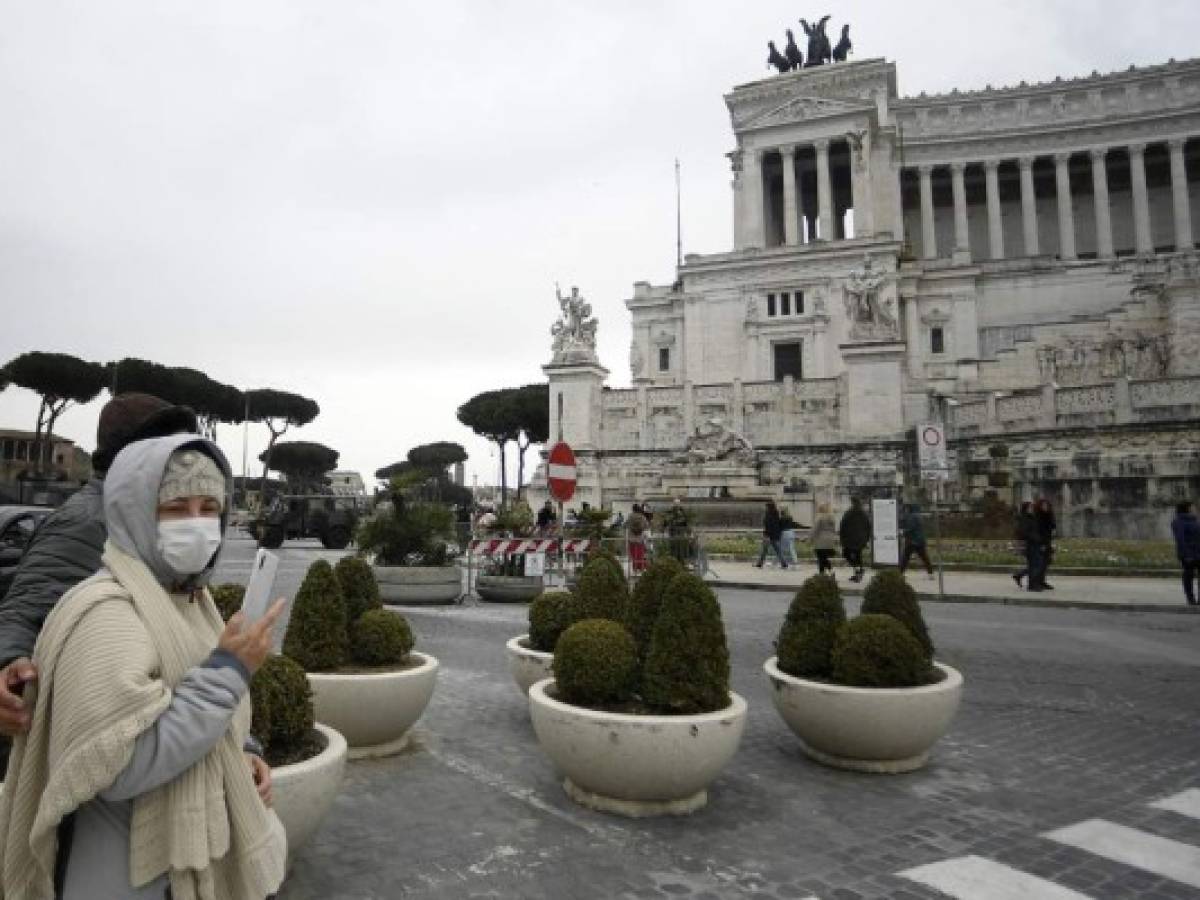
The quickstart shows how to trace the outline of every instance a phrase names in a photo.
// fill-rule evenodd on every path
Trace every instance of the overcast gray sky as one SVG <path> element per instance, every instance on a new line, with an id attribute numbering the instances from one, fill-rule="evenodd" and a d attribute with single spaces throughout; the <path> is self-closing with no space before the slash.
<path id="1" fill-rule="evenodd" d="M 319 401 L 321 417 L 284 438 L 321 441 L 341 451 L 343 466 L 369 474 L 422 442 L 456 439 L 467 447 L 481 484 L 497 480 L 490 446 L 457 423 L 454 410 L 477 391 L 541 380 L 555 313 L 554 284 L 578 285 L 598 313 L 600 351 L 615 387 L 628 384 L 629 323 L 623 304 L 634 281 L 670 282 L 675 259 L 673 159 L 682 162 L 684 252 L 721 252 L 731 247 L 730 130 L 722 95 L 734 85 L 766 75 L 766 41 L 806 18 L 834 11 L 831 34 L 850 21 L 857 59 L 881 56 L 896 61 L 903 95 L 1065 77 L 1196 56 L 1200 5 L 1188 0 L 1124 3 L 1093 0 L 994 3 L 867 0 L 812 7 L 775 1 L 633 0 L 415 3 L 402 0 L 189 0 L 0 2 L 0 363 L 29 349 L 65 352 L 100 361 L 133 356 L 197 368 L 233 385 L 298 391 Z M 0 395 L 0 426 L 33 428 L 38 401 L 30 392 L 11 387 Z M 105 395 L 64 415 L 58 430 L 90 450 Z M 220 442 L 241 471 L 241 428 L 225 426 Z M 265 427 L 250 427 L 251 460 L 265 444 Z"/>

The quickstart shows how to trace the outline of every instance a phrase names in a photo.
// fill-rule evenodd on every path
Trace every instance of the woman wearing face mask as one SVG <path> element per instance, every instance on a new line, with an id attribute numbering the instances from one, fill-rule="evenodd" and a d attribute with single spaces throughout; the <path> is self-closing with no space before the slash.
<path id="1" fill-rule="evenodd" d="M 269 652 L 271 627 L 281 611 L 281 601 L 258 623 L 246 626 L 240 613 L 224 625 L 206 588 L 221 545 L 231 481 L 230 467 L 216 444 L 192 434 L 132 443 L 115 458 L 106 480 L 104 502 L 108 537 L 101 571 L 69 592 L 46 621 L 33 655 L 40 674 L 30 688 L 39 694 L 29 733 L 16 741 L 0 806 L 0 881 L 7 896 L 31 899 L 134 898 L 138 900 L 256 900 L 277 891 L 284 873 L 286 842 L 279 821 L 263 804 L 241 751 L 251 722 L 247 682 Z"/>

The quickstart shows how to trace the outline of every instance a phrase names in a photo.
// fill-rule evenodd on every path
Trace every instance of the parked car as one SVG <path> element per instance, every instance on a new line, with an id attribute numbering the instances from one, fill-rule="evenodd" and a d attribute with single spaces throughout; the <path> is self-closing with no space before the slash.
<path id="1" fill-rule="evenodd" d="M 258 541 L 260 546 L 271 549 L 277 548 L 287 539 L 318 537 L 327 549 L 342 550 L 350 543 L 359 517 L 358 505 L 355 497 L 327 494 L 309 494 L 305 495 L 282 495 L 275 497 L 261 513 L 248 524 L 247 529 Z"/>
<path id="2" fill-rule="evenodd" d="M 6 505 L 0 507 L 0 599 L 5 596 L 13 578 L 16 568 L 22 557 L 34 532 L 43 519 L 53 510 L 49 507 Z"/>

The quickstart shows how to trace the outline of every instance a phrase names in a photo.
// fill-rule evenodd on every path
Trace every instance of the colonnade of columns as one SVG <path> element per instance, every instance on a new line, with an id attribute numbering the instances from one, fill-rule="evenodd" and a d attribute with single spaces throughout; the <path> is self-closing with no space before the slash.
<path id="1" fill-rule="evenodd" d="M 1194 243 L 1184 138 L 1166 141 L 1169 156 L 1175 249 L 1193 249 Z M 1155 253 L 1145 161 L 1146 143 L 1135 143 L 1124 148 L 1129 155 L 1136 254 Z M 1116 147 L 1100 147 L 1087 150 L 1091 163 L 1097 254 L 1101 259 L 1115 256 L 1106 156 Z M 1059 256 L 1067 260 L 1077 259 L 1075 212 L 1073 208 L 1070 163 L 1074 153 L 1062 152 L 1054 154 Z M 1038 208 L 1033 169 L 1039 154 L 1018 157 L 1024 256 L 1039 255 Z M 1005 259 L 1005 245 L 998 170 L 1005 159 L 983 160 L 990 258 Z M 933 189 L 934 164 L 917 166 L 922 255 L 929 260 L 938 256 Z M 954 216 L 954 255 L 971 254 L 965 172 L 968 162 L 946 163 L 950 171 Z"/>
<path id="2" fill-rule="evenodd" d="M 838 225 L 839 201 L 835 195 L 834 168 L 831 155 L 836 139 L 823 138 L 800 144 L 790 144 L 772 148 L 745 150 L 742 157 L 742 210 L 746 246 L 768 246 L 778 242 L 791 247 L 815 240 L 833 240 L 839 235 Z M 778 154 L 782 170 L 782 234 L 769 235 L 768 210 L 771 200 L 764 185 L 769 157 L 772 172 L 774 164 L 774 154 Z M 849 178 L 852 198 L 848 209 L 860 209 L 866 202 L 865 174 L 854 164 L 852 150 Z M 807 190 L 812 190 L 812 177 L 815 173 L 816 202 L 814 211 L 812 195 L 804 196 L 801 180 L 797 174 L 801 153 L 815 162 L 815 170 L 806 167 L 810 181 Z M 807 214 L 808 234 L 803 232 Z"/>

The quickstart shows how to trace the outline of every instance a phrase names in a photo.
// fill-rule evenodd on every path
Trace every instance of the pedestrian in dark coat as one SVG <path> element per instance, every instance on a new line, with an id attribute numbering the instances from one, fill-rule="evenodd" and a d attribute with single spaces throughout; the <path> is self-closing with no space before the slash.
<path id="1" fill-rule="evenodd" d="M 849 580 L 856 582 L 861 581 L 864 575 L 863 552 L 871 537 L 871 522 L 862 506 L 861 498 L 855 497 L 851 499 L 851 506 L 843 515 L 839 524 L 839 536 L 843 554 L 847 562 L 854 568 L 854 573 Z"/>
<path id="2" fill-rule="evenodd" d="M 782 568 L 787 569 L 788 565 L 782 551 L 781 538 L 783 531 L 782 519 L 774 501 L 767 501 L 763 521 L 763 539 L 759 559 L 754 565 L 761 568 L 764 563 L 768 549 L 773 549 L 779 561 Z"/>
<path id="3" fill-rule="evenodd" d="M 1025 560 L 1025 567 L 1012 576 L 1019 587 L 1025 587 L 1022 583 L 1023 579 L 1040 571 L 1041 539 L 1032 503 L 1024 500 L 1019 509 L 1014 537 L 1021 547 Z M 1031 576 L 1028 590 L 1033 591 L 1043 590 Z"/>
<path id="4" fill-rule="evenodd" d="M 1178 504 L 1171 526 L 1176 545 L 1177 555 L 1181 563 L 1183 587 L 1187 605 L 1198 605 L 1200 601 L 1197 597 L 1195 587 L 1198 569 L 1200 569 L 1200 523 L 1192 510 L 1192 504 L 1186 501 Z"/>
<path id="5" fill-rule="evenodd" d="M 1056 522 L 1054 513 L 1049 500 L 1044 497 L 1039 497 L 1034 504 L 1034 516 L 1037 522 L 1038 538 L 1040 546 L 1038 560 L 1039 566 L 1036 573 L 1030 572 L 1030 581 L 1031 585 L 1035 583 L 1043 590 L 1053 590 L 1053 586 L 1046 581 L 1047 571 L 1053 557 L 1053 543 L 1056 530 Z"/>
<path id="6" fill-rule="evenodd" d="M 899 568 L 902 575 L 906 570 L 909 562 L 914 554 L 918 556 L 925 565 L 930 580 L 934 577 L 933 565 L 928 554 L 926 539 L 919 506 L 912 504 L 907 507 L 906 514 L 901 518 L 900 526 L 903 536 L 903 546 Z"/>

